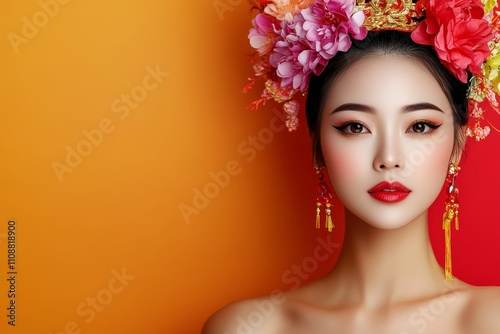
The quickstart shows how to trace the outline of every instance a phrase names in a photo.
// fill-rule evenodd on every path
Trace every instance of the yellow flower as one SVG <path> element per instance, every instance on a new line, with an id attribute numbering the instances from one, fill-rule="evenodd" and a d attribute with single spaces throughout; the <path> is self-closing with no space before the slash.
<path id="1" fill-rule="evenodd" d="M 489 13 L 495 6 L 496 4 L 496 0 L 482 0 L 482 1 L 485 6 L 485 9 L 484 7 L 485 14 Z"/>
<path id="2" fill-rule="evenodd" d="M 496 43 L 494 48 L 491 53 L 491 54 L 487 59 L 485 65 L 485 73 L 486 79 L 490 81 L 493 87 L 494 91 L 498 94 L 500 94 L 500 50 L 499 51 L 500 45 Z"/>

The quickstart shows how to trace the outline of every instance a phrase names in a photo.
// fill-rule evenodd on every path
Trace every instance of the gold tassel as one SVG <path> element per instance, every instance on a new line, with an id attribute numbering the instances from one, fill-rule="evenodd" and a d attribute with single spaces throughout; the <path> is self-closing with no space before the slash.
<path id="1" fill-rule="evenodd" d="M 456 164 L 450 162 L 447 178 L 448 197 L 446 201 L 445 213 L 443 215 L 443 223 L 442 227 L 445 233 L 445 276 L 446 280 L 451 282 L 453 280 L 452 269 L 451 242 L 451 224 L 454 219 L 455 221 L 455 230 L 459 230 L 458 215 L 459 204 L 458 203 L 458 188 L 455 187 L 455 179 L 460 169 Z"/>
<path id="2" fill-rule="evenodd" d="M 458 203 L 447 203 L 446 210 L 443 216 L 443 228 L 445 232 L 445 276 L 446 280 L 451 282 L 453 280 L 452 269 L 451 244 L 451 230 L 450 226 L 453 219 L 455 219 L 455 229 L 458 230 Z"/>
<path id="3" fill-rule="evenodd" d="M 319 202 L 317 202 L 316 215 L 316 228 L 319 229 L 320 227 L 320 211 L 321 203 Z"/>
<path id="4" fill-rule="evenodd" d="M 332 220 L 331 215 L 331 204 L 327 202 L 325 211 L 326 215 L 326 226 L 328 230 L 328 232 L 332 232 L 333 228 L 335 227 Z"/>
<path id="5" fill-rule="evenodd" d="M 325 210 L 326 215 L 325 224 L 325 229 L 326 227 L 330 233 L 334 226 L 331 217 L 331 206 L 330 202 L 332 198 L 332 194 L 328 187 L 328 186 L 324 180 L 324 173 L 323 175 L 324 166 L 320 167 L 316 165 L 315 167 L 316 173 L 319 179 L 318 190 L 319 194 L 317 198 L 316 219 L 316 228 L 320 228 L 321 223 L 320 218 L 320 208 L 324 203 L 326 207 Z"/>
<path id="6" fill-rule="evenodd" d="M 445 232 L 445 277 L 447 281 L 452 281 L 452 272 L 451 251 L 451 243 L 450 222 L 448 218 L 447 219 L 448 214 L 449 213 L 445 212 L 443 218 L 443 228 Z"/>

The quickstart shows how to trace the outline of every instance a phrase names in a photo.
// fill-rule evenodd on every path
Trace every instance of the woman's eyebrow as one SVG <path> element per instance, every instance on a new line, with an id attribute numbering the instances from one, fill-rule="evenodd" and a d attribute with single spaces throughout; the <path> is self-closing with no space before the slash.
<path id="1" fill-rule="evenodd" d="M 356 103 L 346 103 L 339 106 L 332 111 L 331 114 L 341 111 L 351 110 L 352 111 L 359 111 L 363 112 L 374 113 L 376 109 L 370 106 Z"/>
<path id="2" fill-rule="evenodd" d="M 405 114 L 405 112 L 409 112 L 421 110 L 434 110 L 442 112 L 444 111 L 432 103 L 423 102 L 425 103 L 419 103 L 408 105 L 402 108 L 402 110 Z"/>
<path id="3" fill-rule="evenodd" d="M 341 111 L 345 111 L 348 110 L 353 111 L 357 111 L 371 113 L 375 113 L 375 108 L 371 106 L 362 104 L 354 103 L 346 103 L 339 106 L 332 111 L 331 114 Z M 407 105 L 401 109 L 403 113 L 411 112 L 421 110 L 434 110 L 442 112 L 444 111 L 432 103 L 425 102 L 421 102 L 423 103 L 418 103 Z"/>

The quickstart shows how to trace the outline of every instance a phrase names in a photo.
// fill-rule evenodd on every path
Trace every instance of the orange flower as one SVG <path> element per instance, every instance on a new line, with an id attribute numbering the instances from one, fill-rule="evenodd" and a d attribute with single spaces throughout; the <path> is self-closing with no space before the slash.
<path id="1" fill-rule="evenodd" d="M 308 7 L 315 0 L 271 0 L 264 10 L 268 14 L 273 16 L 282 21 L 286 20 L 287 21 L 292 21 L 295 14 Z"/>

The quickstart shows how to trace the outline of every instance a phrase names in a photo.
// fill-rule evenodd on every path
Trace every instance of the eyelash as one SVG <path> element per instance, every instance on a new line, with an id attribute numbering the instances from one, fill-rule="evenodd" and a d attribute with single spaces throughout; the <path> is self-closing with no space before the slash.
<path id="1" fill-rule="evenodd" d="M 353 135 L 357 136 L 362 135 L 367 133 L 371 133 L 368 129 L 366 125 L 360 122 L 354 121 L 350 121 L 345 123 L 340 126 L 332 126 L 336 129 L 348 135 Z M 436 124 L 436 123 L 424 120 L 418 120 L 414 122 L 408 127 L 407 132 L 413 127 L 417 124 L 423 124 L 429 128 L 429 130 L 422 133 L 414 132 L 409 132 L 418 135 L 426 135 L 433 132 L 433 131 L 438 128 L 443 124 Z M 358 133 L 348 132 L 347 129 L 351 124 L 357 124 L 362 126 L 368 132 L 362 132 Z"/>
<path id="2" fill-rule="evenodd" d="M 332 126 L 336 129 L 348 135 L 353 135 L 357 136 L 365 134 L 366 132 L 359 133 L 347 132 L 346 130 L 350 125 L 354 124 L 358 124 L 360 125 L 370 133 L 367 127 L 367 126 L 360 122 L 352 121 L 350 121 L 345 123 L 340 126 Z"/>
<path id="3" fill-rule="evenodd" d="M 443 124 L 439 124 L 432 122 L 424 120 L 418 120 L 414 122 L 407 128 L 410 129 L 417 124 L 423 124 L 428 127 L 429 127 L 429 130 L 423 133 L 411 132 L 412 133 L 416 135 L 427 135 L 431 133 L 442 125 Z"/>

